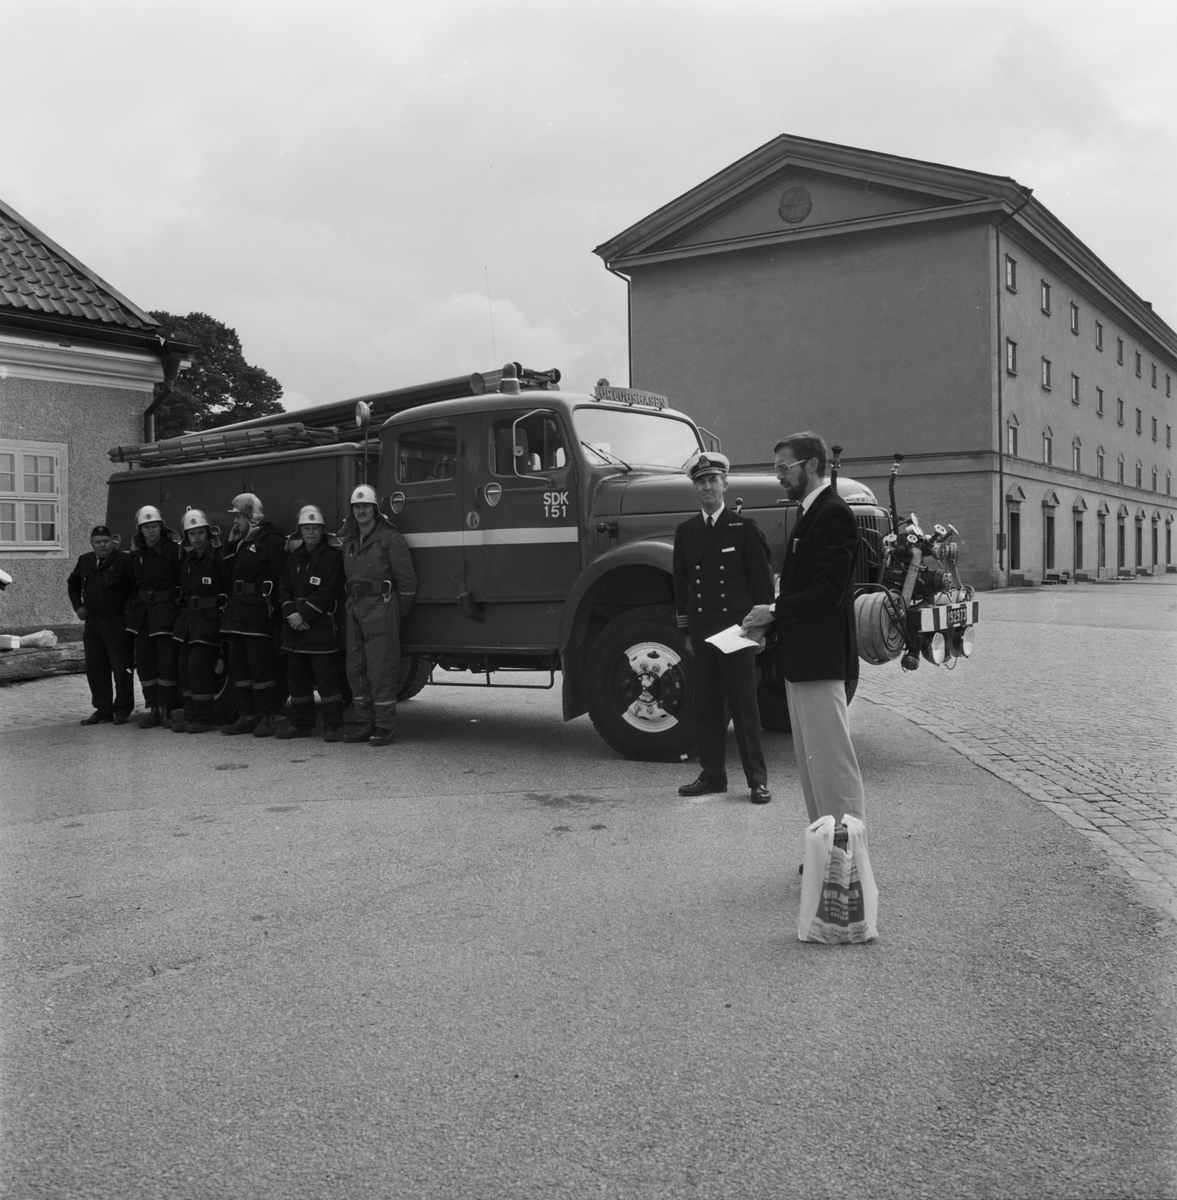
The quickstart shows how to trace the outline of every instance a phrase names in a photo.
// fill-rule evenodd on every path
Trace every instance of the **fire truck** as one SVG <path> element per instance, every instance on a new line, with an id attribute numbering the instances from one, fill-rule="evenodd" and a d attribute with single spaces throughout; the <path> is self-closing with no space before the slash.
<path id="1" fill-rule="evenodd" d="M 718 441 L 657 394 L 599 384 L 590 395 L 561 391 L 558 370 L 540 372 L 512 363 L 500 369 L 109 452 L 113 461 L 132 464 L 109 479 L 107 522 L 116 533 L 129 536 L 138 507 L 155 504 L 175 529 L 189 505 L 216 518 L 241 491 L 260 495 L 269 519 L 292 533 L 299 508 L 316 503 L 336 529 L 342 526 L 354 486 L 374 483 L 382 507 L 408 540 L 420 582 L 416 600 L 402 627 L 401 700 L 432 684 L 466 683 L 472 672 L 488 686 L 555 686 L 558 674 L 565 721 L 588 713 L 600 736 L 622 756 L 648 760 L 682 759 L 693 753 L 693 660 L 677 628 L 673 604 L 672 551 L 675 527 L 698 510 L 697 496 L 683 466 L 699 449 L 718 449 Z M 860 638 L 874 661 L 949 662 L 970 654 L 977 605 L 947 578 L 949 542 L 882 508 L 868 488 L 835 475 L 837 490 L 852 507 L 863 535 L 856 569 Z M 754 518 L 767 538 L 777 573 L 798 511 L 770 474 L 736 472 L 730 477 L 726 503 Z M 768 653 L 762 655 L 761 716 L 766 729 L 789 729 L 783 687 Z"/>

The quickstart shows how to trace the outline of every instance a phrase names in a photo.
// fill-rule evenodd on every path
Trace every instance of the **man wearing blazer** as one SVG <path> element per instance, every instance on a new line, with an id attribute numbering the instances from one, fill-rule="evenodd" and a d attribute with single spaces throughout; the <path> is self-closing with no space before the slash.
<path id="1" fill-rule="evenodd" d="M 726 792 L 726 734 L 730 709 L 741 759 L 753 803 L 764 804 L 771 800 L 761 740 L 754 647 L 724 654 L 705 639 L 741 621 L 754 605 L 772 603 L 774 588 L 768 548 L 761 531 L 751 519 L 734 514 L 723 504 L 729 461 L 723 454 L 707 452 L 695 455 L 686 468 L 695 486 L 702 512 L 676 528 L 673 559 L 676 613 L 680 630 L 687 632 L 695 661 L 695 697 L 696 731 L 701 772 L 695 782 L 679 787 L 679 795 L 692 796 Z"/>
<path id="2" fill-rule="evenodd" d="M 827 475 L 829 452 L 825 440 L 810 431 L 785 437 L 774 447 L 777 478 L 791 500 L 800 501 L 800 512 L 788 543 L 775 607 L 757 606 L 744 621 L 745 630 L 755 637 L 775 620 L 799 775 L 810 822 L 830 814 L 839 822 L 846 813 L 865 821 L 863 785 L 848 726 L 846 684 L 859 678 L 854 619 L 853 570 L 860 537 L 854 514 L 830 485 Z"/>

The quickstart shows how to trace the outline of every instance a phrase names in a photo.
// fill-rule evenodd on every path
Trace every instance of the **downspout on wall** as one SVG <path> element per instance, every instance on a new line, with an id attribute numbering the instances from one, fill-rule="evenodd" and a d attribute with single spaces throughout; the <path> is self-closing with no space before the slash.
<path id="1" fill-rule="evenodd" d="M 160 391 L 143 414 L 143 439 L 145 443 L 155 442 L 154 429 L 154 415 L 165 400 L 173 394 L 176 380 L 181 370 L 191 366 L 191 359 L 169 350 L 169 343 L 165 342 L 161 345 L 160 360 L 165 374 Z"/>

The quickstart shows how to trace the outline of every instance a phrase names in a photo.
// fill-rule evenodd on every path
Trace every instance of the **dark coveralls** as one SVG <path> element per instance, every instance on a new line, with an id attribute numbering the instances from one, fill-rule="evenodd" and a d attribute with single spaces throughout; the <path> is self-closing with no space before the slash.
<path id="1" fill-rule="evenodd" d="M 219 549 L 210 541 L 200 553 L 188 548 L 181 564 L 181 609 L 172 633 L 178 646 L 178 672 L 185 720 L 207 725 L 215 724 L 216 670 L 221 640 L 220 626 L 228 584 L 228 566 Z"/>
<path id="2" fill-rule="evenodd" d="M 83 642 L 87 677 L 95 710 L 104 718 L 129 716 L 134 707 L 133 678 L 134 640 L 126 630 L 126 607 L 134 589 L 128 553 L 113 548 L 105 559 L 99 560 L 94 551 L 81 555 L 67 582 L 71 607 L 85 609 Z"/>
<path id="3" fill-rule="evenodd" d="M 319 692 L 325 730 L 338 729 L 343 722 L 343 699 L 339 654 L 340 644 L 338 619 L 343 592 L 343 555 L 325 536 L 312 552 L 300 540 L 287 560 L 279 588 L 283 618 L 298 613 L 308 625 L 309 629 L 295 630 L 283 619 L 281 644 L 288 653 L 288 681 L 292 706 L 291 723 L 297 728 L 313 729 L 315 724 L 314 690 Z"/>
<path id="4" fill-rule="evenodd" d="M 388 520 L 378 515 L 374 529 L 364 538 L 351 518 L 344 548 L 347 601 L 347 674 L 356 715 L 362 725 L 374 724 L 377 729 L 394 730 L 396 725 L 396 698 L 400 684 L 400 621 L 410 608 L 417 589 L 417 579 L 406 540 Z"/>
<path id="5" fill-rule="evenodd" d="M 148 549 L 140 532 L 136 533 L 129 557 L 135 590 L 126 606 L 126 628 L 134 637 L 134 653 L 146 709 L 169 711 L 176 706 L 178 677 L 177 670 L 177 645 L 172 636 L 174 624 L 179 611 L 181 550 L 172 531 L 165 528 L 155 546 Z"/>
<path id="6" fill-rule="evenodd" d="M 276 715 L 279 709 L 277 685 L 276 645 L 277 641 L 277 591 L 284 567 L 286 539 L 271 522 L 266 520 L 238 541 L 230 543 L 223 551 L 228 570 L 228 595 L 220 631 L 228 642 L 230 672 L 236 687 L 240 713 L 244 716 Z"/>
<path id="7" fill-rule="evenodd" d="M 732 625 L 739 624 L 755 604 L 772 604 L 774 587 L 768 547 L 758 526 L 749 518 L 736 515 L 725 506 L 712 530 L 705 527 L 702 513 L 677 526 L 673 556 L 675 602 L 679 628 L 689 632 L 696 666 L 695 685 L 696 730 L 701 770 L 714 782 L 726 785 L 726 733 L 730 710 L 745 776 L 750 787 L 768 782 L 761 740 L 754 647 L 724 654 L 704 639 Z"/>

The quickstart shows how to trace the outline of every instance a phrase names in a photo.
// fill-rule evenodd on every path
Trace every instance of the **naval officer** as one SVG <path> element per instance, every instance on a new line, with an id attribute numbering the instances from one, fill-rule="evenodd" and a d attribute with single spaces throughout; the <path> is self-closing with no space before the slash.
<path id="1" fill-rule="evenodd" d="M 686 467 L 699 499 L 701 512 L 676 528 L 673 557 L 675 604 L 679 628 L 687 632 L 695 660 L 695 697 L 696 731 L 701 773 L 695 781 L 679 788 L 680 795 L 691 796 L 727 792 L 726 733 L 730 712 L 752 803 L 763 804 L 771 800 L 761 739 L 754 646 L 724 654 L 705 639 L 732 625 L 739 625 L 754 605 L 770 605 L 775 595 L 768 545 L 754 521 L 731 511 L 723 504 L 730 461 L 721 453 L 707 452 L 694 455 Z"/>

